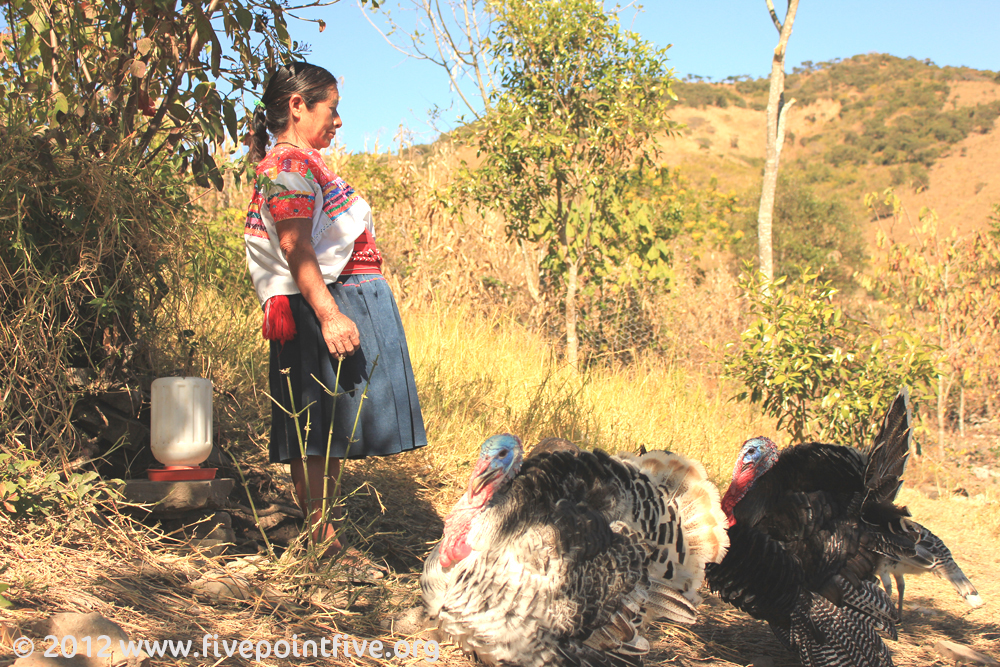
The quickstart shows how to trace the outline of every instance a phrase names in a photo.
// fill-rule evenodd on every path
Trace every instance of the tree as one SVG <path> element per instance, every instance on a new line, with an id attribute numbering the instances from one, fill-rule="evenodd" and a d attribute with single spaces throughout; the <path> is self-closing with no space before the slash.
<path id="1" fill-rule="evenodd" d="M 504 212 L 510 237 L 538 242 L 546 253 L 543 265 L 562 288 L 567 360 L 573 368 L 578 364 L 577 296 L 582 280 L 610 280 L 662 279 L 670 255 L 663 239 L 657 239 L 645 211 L 622 196 L 630 184 L 624 174 L 652 166 L 654 153 L 649 138 L 653 132 L 672 128 L 664 112 L 671 96 L 671 71 L 665 67 L 665 50 L 657 50 L 630 31 L 622 31 L 614 15 L 606 13 L 596 0 L 511 0 L 498 7 L 492 46 L 498 67 L 499 84 L 491 111 L 482 122 L 478 142 L 482 165 L 467 175 L 472 196 L 483 207 Z"/>
<path id="2" fill-rule="evenodd" d="M 910 331 L 920 331 L 940 349 L 937 380 L 937 414 L 939 449 L 944 455 L 944 430 L 950 395 L 957 383 L 959 394 L 959 428 L 964 431 L 966 388 L 975 383 L 986 385 L 988 398 L 996 388 L 997 357 L 1000 350 L 1000 242 L 988 232 L 981 231 L 965 236 L 940 234 L 936 214 L 930 210 L 921 211 L 918 225 L 910 226 L 913 237 L 909 244 L 895 241 L 880 232 L 877 239 L 877 249 L 872 274 L 857 277 L 864 287 L 885 300 L 886 304 Z M 871 193 L 865 199 L 869 208 L 887 208 L 898 222 L 907 215 L 898 198 L 891 189 L 881 193 Z"/>
<path id="3" fill-rule="evenodd" d="M 37 447 L 56 446 L 66 456 L 79 442 L 94 440 L 106 423 L 107 406 L 87 417 L 78 402 L 116 390 L 138 396 L 138 376 L 145 371 L 142 348 L 154 331 L 157 307 L 171 287 L 166 257 L 180 247 L 177 230 L 189 224 L 191 182 L 222 188 L 222 173 L 214 158 L 227 140 L 239 141 L 243 95 L 258 94 L 264 78 L 278 63 L 301 57 L 303 49 L 289 39 L 286 22 L 296 9 L 332 4 L 321 0 L 305 0 L 300 6 L 277 0 L 102 0 L 9 0 L 0 7 L 7 28 L 0 36 L 0 397 L 0 433 Z M 78 426 L 88 419 L 93 429 L 81 437 Z"/>
<path id="4" fill-rule="evenodd" d="M 489 110 L 491 97 L 494 91 L 492 52 L 489 45 L 489 38 L 492 33 L 494 12 L 491 0 L 436 0 L 407 0 L 401 10 L 413 13 L 413 24 L 406 28 L 394 19 L 390 11 L 386 10 L 383 15 L 389 26 L 389 31 L 384 31 L 366 14 L 369 21 L 392 47 L 414 59 L 428 61 L 444 69 L 452 87 L 474 119 L 480 119 Z"/>
<path id="5" fill-rule="evenodd" d="M 212 150 L 224 142 L 226 131 L 235 143 L 240 141 L 237 109 L 245 95 L 259 94 L 265 75 L 280 63 L 303 57 L 303 46 L 290 40 L 286 20 L 298 10 L 332 5 L 339 0 L 308 0 L 295 4 L 273 0 L 198 0 L 179 4 L 165 0 L 108 0 L 97 3 L 86 0 L 14 0 L 6 4 L 6 21 L 12 32 L 3 43 L 0 82 L 38 127 L 63 143 L 89 136 L 79 148 L 94 157 L 126 146 L 135 158 L 145 164 L 160 156 L 180 156 L 184 170 L 190 166 L 196 179 L 205 186 L 210 181 L 221 189 L 221 179 Z M 39 115 L 30 100 L 49 102 Z M 322 32 L 326 23 L 317 21 Z"/>
<path id="6" fill-rule="evenodd" d="M 781 176 L 773 203 L 773 220 L 778 230 L 772 239 L 773 268 L 777 276 L 787 276 L 793 280 L 806 271 L 813 270 L 840 289 L 854 286 L 853 273 L 864 265 L 867 252 L 855 218 L 848 207 L 836 198 L 824 199 L 798 178 Z M 740 223 L 745 233 L 732 246 L 736 256 L 749 257 L 757 250 L 757 210 L 748 210 Z"/>
<path id="7" fill-rule="evenodd" d="M 795 101 L 784 102 L 784 65 L 785 51 L 793 26 L 798 0 L 789 0 L 784 22 L 779 21 L 772 0 L 766 0 L 772 20 L 779 33 L 779 42 L 773 54 L 767 110 L 767 146 L 762 191 L 758 215 L 758 235 L 759 267 L 766 280 L 763 286 L 767 290 L 767 283 L 774 279 L 772 252 L 772 220 L 779 165 L 779 160 L 784 138 L 787 113 Z"/>

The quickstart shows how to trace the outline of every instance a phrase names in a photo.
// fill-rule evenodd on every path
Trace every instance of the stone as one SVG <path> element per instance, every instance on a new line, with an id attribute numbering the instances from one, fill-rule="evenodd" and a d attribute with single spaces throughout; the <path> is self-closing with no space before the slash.
<path id="1" fill-rule="evenodd" d="M 190 585 L 194 593 L 202 595 L 214 601 L 241 601 L 250 599 L 254 592 L 247 579 L 239 575 L 228 574 L 224 571 L 216 570 L 204 574 L 200 579 L 191 583 Z"/>
<path id="2" fill-rule="evenodd" d="M 1000 665 L 998 662 L 991 657 L 976 651 L 966 646 L 949 641 L 943 640 L 938 642 L 934 645 L 934 649 L 945 658 L 954 661 L 956 665 L 965 664 L 992 666 Z"/>
<path id="3" fill-rule="evenodd" d="M 77 641 L 76 654 L 69 658 L 61 657 L 48 657 L 43 654 L 50 648 L 52 641 L 36 640 L 34 652 L 15 661 L 13 667 L 48 667 L 57 666 L 65 667 L 150 667 L 150 657 L 140 650 L 138 655 L 126 656 L 122 649 L 122 642 L 127 646 L 130 640 L 128 634 L 117 624 L 95 612 L 87 614 L 73 613 L 59 613 L 34 625 L 33 633 L 40 637 L 54 635 L 62 642 L 65 637 L 72 637 Z M 89 644 L 92 655 L 88 656 L 86 638 L 90 638 Z M 106 650 L 111 656 L 102 657 L 97 654 Z M 72 649 L 71 643 L 67 642 L 65 647 Z M 111 644 L 101 637 L 106 635 Z"/>
<path id="4" fill-rule="evenodd" d="M 211 558 L 216 558 L 223 555 L 227 550 L 231 543 L 227 541 L 217 539 L 199 538 L 193 538 L 179 549 L 185 553 L 190 553 L 199 554 Z"/>
<path id="5" fill-rule="evenodd" d="M 232 518 L 227 512 L 216 512 L 206 520 L 193 524 L 193 536 L 200 539 L 218 540 L 224 542 L 235 543 L 236 538 L 235 533 L 232 528 Z"/>
<path id="6" fill-rule="evenodd" d="M 130 502 L 152 506 L 146 509 L 155 514 L 166 514 L 205 509 L 220 509 L 224 507 L 228 496 L 235 484 L 235 480 L 228 478 L 193 481 L 168 481 L 130 480 L 125 483 L 124 495 Z"/>
<path id="7" fill-rule="evenodd" d="M 380 624 L 382 628 L 388 631 L 395 636 L 412 636 L 423 630 L 426 626 L 427 615 L 424 607 L 420 605 L 402 611 L 388 618 L 382 620 Z"/>

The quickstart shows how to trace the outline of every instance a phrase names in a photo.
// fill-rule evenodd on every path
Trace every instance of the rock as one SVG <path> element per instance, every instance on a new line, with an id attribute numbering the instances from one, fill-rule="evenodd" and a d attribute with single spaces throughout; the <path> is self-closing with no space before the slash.
<path id="1" fill-rule="evenodd" d="M 917 613 L 923 616 L 936 616 L 942 613 L 940 610 L 928 607 L 917 606 L 913 606 L 909 608 L 911 612 Z"/>
<path id="2" fill-rule="evenodd" d="M 932 500 L 938 499 L 940 495 L 937 489 L 934 485 L 928 484 L 924 484 L 919 487 L 919 491 L 928 498 Z"/>
<path id="3" fill-rule="evenodd" d="M 968 664 L 989 666 L 1000 665 L 998 662 L 991 657 L 976 651 L 966 646 L 949 641 L 941 640 L 934 645 L 934 649 L 945 658 L 954 661 L 956 665 L 964 664 Z"/>
<path id="4" fill-rule="evenodd" d="M 127 500 L 134 503 L 152 505 L 147 511 L 160 514 L 181 512 L 204 509 L 220 509 L 225 506 L 226 500 L 236 481 L 228 477 L 223 479 L 192 481 L 171 481 L 131 480 L 126 482 L 124 493 Z"/>
<path id="5" fill-rule="evenodd" d="M 426 611 L 422 605 L 400 612 L 381 621 L 381 627 L 386 630 L 397 636 L 411 636 L 421 631 L 425 628 L 426 616 Z"/>
<path id="6" fill-rule="evenodd" d="M 41 637 L 53 635 L 63 642 L 65 637 L 73 637 L 77 643 L 75 656 L 68 658 L 62 657 L 54 658 L 43 655 L 53 642 L 41 640 L 36 641 L 34 652 L 15 661 L 13 667 L 49 667 L 53 666 L 92 667 L 150 667 L 150 657 L 143 652 L 127 657 L 122 649 L 122 645 L 128 646 L 130 638 L 120 626 L 94 611 L 88 614 L 69 613 L 56 614 L 34 625 L 32 633 Z M 107 658 L 97 654 L 105 651 L 111 654 Z M 89 638 L 90 656 L 87 655 L 88 644 L 84 638 Z M 68 640 L 65 645 L 68 651 L 73 648 Z M 111 644 L 101 637 L 106 635 Z"/>
<path id="7" fill-rule="evenodd" d="M 231 542 L 217 539 L 201 538 L 192 538 L 186 544 L 181 546 L 180 551 L 210 558 L 217 558 L 225 554 Z"/>
<path id="8" fill-rule="evenodd" d="M 227 561 L 226 568 L 226 572 L 241 575 L 249 579 L 256 578 L 261 575 L 261 571 L 269 562 L 267 557 L 262 555 L 257 554 L 239 557 Z"/>
<path id="9" fill-rule="evenodd" d="M 190 584 L 194 593 L 202 595 L 214 601 L 241 601 L 250 599 L 255 594 L 247 579 L 239 575 L 229 574 L 219 569 L 205 574 L 199 579 Z"/>
<path id="10" fill-rule="evenodd" d="M 219 540 L 225 542 L 235 543 L 236 538 L 235 533 L 232 528 L 232 518 L 227 512 L 216 512 L 207 520 L 194 525 L 194 536 L 202 539 Z"/>

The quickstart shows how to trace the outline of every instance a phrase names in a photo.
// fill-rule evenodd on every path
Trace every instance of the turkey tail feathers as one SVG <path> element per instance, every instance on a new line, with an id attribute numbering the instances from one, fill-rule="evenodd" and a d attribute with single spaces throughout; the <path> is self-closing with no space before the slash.
<path id="1" fill-rule="evenodd" d="M 976 588 L 953 559 L 934 569 L 934 573 L 945 578 L 953 585 L 956 590 L 967 602 L 971 606 L 975 608 L 983 605 L 984 603 Z"/>
<path id="2" fill-rule="evenodd" d="M 865 485 L 868 490 L 866 504 L 873 502 L 878 503 L 893 502 L 902 483 L 901 479 L 907 462 L 912 434 L 912 416 L 908 390 L 904 385 L 892 403 L 884 418 L 879 432 L 872 444 L 868 454 L 868 463 L 865 473 Z"/>
<path id="3" fill-rule="evenodd" d="M 789 630 L 776 632 L 798 655 L 806 667 L 892 667 L 893 663 L 888 648 L 875 629 L 890 628 L 890 636 L 896 638 L 893 624 L 894 612 L 891 602 L 883 590 L 867 580 L 861 588 L 851 589 L 842 606 L 837 606 L 822 596 L 805 592 L 791 615 Z"/>
<path id="4" fill-rule="evenodd" d="M 940 577 L 948 580 L 960 595 L 973 607 L 978 607 L 984 604 L 976 588 L 955 561 L 949 548 L 940 538 L 925 527 L 910 520 L 907 524 L 919 533 L 916 542 L 915 552 L 912 556 L 895 554 L 889 557 L 890 563 L 888 570 L 900 577 L 907 573 L 920 573 L 929 571 Z"/>
<path id="5" fill-rule="evenodd" d="M 679 592 L 694 606 L 702 601 L 697 592 L 703 583 L 705 564 L 721 562 L 729 546 L 726 518 L 720 507 L 718 490 L 708 478 L 701 463 L 670 452 L 652 451 L 640 456 L 624 453 L 618 455 L 618 459 L 637 468 L 641 475 L 635 482 L 636 503 L 631 504 L 632 521 L 624 520 L 635 525 L 652 551 L 649 566 L 650 579 L 664 581 L 669 588 Z M 649 503 L 642 488 L 646 482 L 661 502 Z"/>
<path id="6" fill-rule="evenodd" d="M 921 536 L 917 545 L 918 551 L 922 548 L 931 554 L 934 560 L 931 571 L 938 576 L 947 579 L 961 596 L 973 607 L 980 607 L 983 602 L 977 590 L 955 561 L 949 549 L 942 540 L 929 530 L 921 526 Z"/>

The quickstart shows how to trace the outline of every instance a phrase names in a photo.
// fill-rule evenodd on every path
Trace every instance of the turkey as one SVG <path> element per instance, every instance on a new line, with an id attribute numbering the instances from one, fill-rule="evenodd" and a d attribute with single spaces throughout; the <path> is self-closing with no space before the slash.
<path id="1" fill-rule="evenodd" d="M 878 632 L 896 639 L 896 614 L 892 602 L 873 576 L 881 558 L 908 559 L 918 553 L 914 538 L 905 530 L 910 512 L 893 504 L 908 455 L 911 423 L 908 395 L 904 388 L 892 403 L 873 444 L 866 454 L 849 447 L 817 443 L 801 444 L 778 452 L 773 442 L 761 436 L 745 442 L 736 461 L 732 481 L 721 503 L 729 522 L 730 549 L 723 562 L 705 569 L 710 590 L 756 618 L 766 620 L 779 640 L 808 667 L 883 667 L 892 665 L 890 653 Z"/>
<path id="2" fill-rule="evenodd" d="M 920 574 L 931 572 L 940 577 L 948 579 L 961 596 L 974 608 L 981 606 L 983 602 L 977 590 L 954 560 L 949 549 L 942 540 L 925 527 L 911 520 L 906 527 L 916 545 L 916 552 L 913 557 L 892 558 L 887 556 L 881 559 L 877 573 L 890 597 L 892 590 L 890 575 L 895 579 L 898 591 L 898 612 L 902 615 L 905 574 Z"/>
<path id="3" fill-rule="evenodd" d="M 728 544 L 718 493 L 700 463 L 660 450 L 640 456 L 583 451 L 561 438 L 547 440 L 522 463 L 523 449 L 518 437 L 504 433 L 485 440 L 467 489 L 445 521 L 444 536 L 426 560 L 421 585 L 428 623 L 468 652 L 489 665 L 541 666 L 546 665 L 613 666 L 640 665 L 650 645 L 641 634 L 650 621 L 665 619 L 681 623 L 693 623 L 706 563 L 721 562 Z"/>

